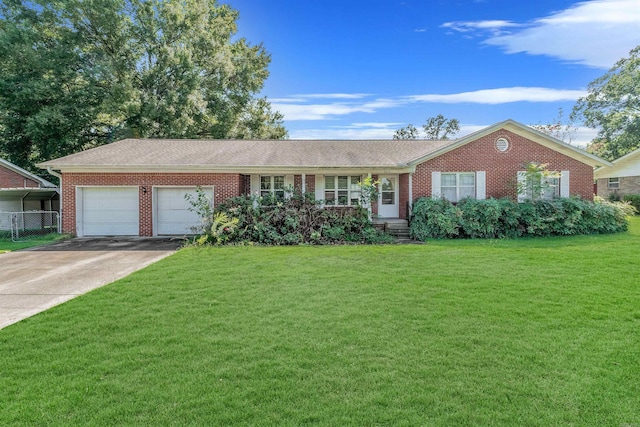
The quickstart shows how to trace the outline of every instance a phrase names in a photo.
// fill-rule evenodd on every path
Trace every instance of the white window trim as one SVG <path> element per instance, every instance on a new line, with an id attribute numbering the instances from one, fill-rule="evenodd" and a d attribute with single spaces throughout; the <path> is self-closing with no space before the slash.
<path id="1" fill-rule="evenodd" d="M 618 190 L 620 187 L 620 178 L 618 177 L 610 177 L 612 178 L 608 178 L 607 184 L 607 188 L 610 190 Z M 612 181 L 612 180 L 616 180 L 617 181 Z M 614 184 L 616 185 L 611 185 Z"/>
<path id="2" fill-rule="evenodd" d="M 324 206 L 337 207 L 341 207 L 360 206 L 361 202 L 361 188 L 359 184 L 357 189 L 352 189 L 351 186 L 362 182 L 362 176 L 358 175 L 323 175 L 323 187 L 322 198 L 324 201 Z M 347 189 L 342 189 L 338 188 L 338 177 L 347 177 Z M 347 191 L 347 204 L 339 204 L 339 191 Z M 335 204 L 327 204 L 326 192 L 333 192 L 334 196 Z M 327 177 L 334 177 L 334 189 L 326 189 Z M 358 193 L 358 204 L 352 204 L 351 201 L 353 199 L 352 192 Z M 353 178 L 357 178 L 357 182 L 353 183 Z"/>
<path id="3" fill-rule="evenodd" d="M 286 190 L 286 179 L 285 175 L 275 175 L 260 175 L 258 183 L 259 187 L 259 196 L 264 198 L 263 192 L 268 192 L 272 195 L 276 195 L 276 193 L 282 193 L 283 200 L 287 193 Z M 275 189 L 275 177 L 282 177 L 283 181 L 283 189 Z M 262 189 L 262 182 L 263 178 L 269 178 L 269 189 Z"/>
<path id="4" fill-rule="evenodd" d="M 456 203 L 468 196 L 461 197 L 460 192 L 461 188 L 471 188 L 471 186 L 460 186 L 460 177 L 463 175 L 472 175 L 474 179 L 473 188 L 473 197 L 476 198 L 476 192 L 478 183 L 477 180 L 477 172 L 441 172 L 440 179 L 440 187 L 439 192 L 444 198 L 444 194 L 442 181 L 444 176 L 449 175 L 456 175 L 456 187 L 455 185 L 456 193 L 456 200 L 449 200 L 452 202 Z M 450 185 L 446 187 L 451 187 Z"/>

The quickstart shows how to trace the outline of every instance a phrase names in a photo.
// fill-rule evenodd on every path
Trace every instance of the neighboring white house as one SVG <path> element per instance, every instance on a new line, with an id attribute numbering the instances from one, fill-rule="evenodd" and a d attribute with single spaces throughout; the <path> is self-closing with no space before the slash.
<path id="1" fill-rule="evenodd" d="M 640 194 L 640 148 L 612 162 L 612 166 L 606 166 L 598 168 L 594 173 L 597 185 L 597 195 L 604 198 L 608 198 L 612 195 L 619 197 L 630 194 Z"/>

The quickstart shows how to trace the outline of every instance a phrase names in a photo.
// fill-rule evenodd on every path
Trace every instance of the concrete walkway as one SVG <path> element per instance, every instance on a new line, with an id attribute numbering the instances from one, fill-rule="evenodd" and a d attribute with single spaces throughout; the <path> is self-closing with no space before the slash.
<path id="1" fill-rule="evenodd" d="M 50 245 L 0 254 L 0 329 L 121 278 L 147 266 L 175 252 L 183 244 L 181 239 L 151 239 L 137 238 L 125 239 L 105 238 L 103 239 L 75 239 Z"/>

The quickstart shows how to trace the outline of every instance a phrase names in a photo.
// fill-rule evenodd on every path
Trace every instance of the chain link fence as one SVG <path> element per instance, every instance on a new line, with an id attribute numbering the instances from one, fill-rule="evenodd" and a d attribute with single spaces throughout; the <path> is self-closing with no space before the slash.
<path id="1" fill-rule="evenodd" d="M 6 238 L 11 237 L 11 240 L 15 242 L 33 237 L 56 233 L 60 233 L 59 213 L 55 211 L 28 211 L 24 212 L 0 212 L 0 237 Z"/>

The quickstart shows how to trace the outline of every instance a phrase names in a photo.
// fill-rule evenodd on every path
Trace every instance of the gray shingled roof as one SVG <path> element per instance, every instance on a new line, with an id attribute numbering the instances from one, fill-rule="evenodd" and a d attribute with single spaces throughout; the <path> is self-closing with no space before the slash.
<path id="1" fill-rule="evenodd" d="M 411 160 L 425 156 L 455 142 L 455 140 L 439 141 L 415 140 L 193 140 L 145 139 L 127 139 L 39 164 L 40 167 L 50 167 L 57 169 L 68 167 L 148 167 L 171 166 L 187 167 L 191 166 L 232 167 L 379 167 L 396 167 L 404 165 Z"/>

